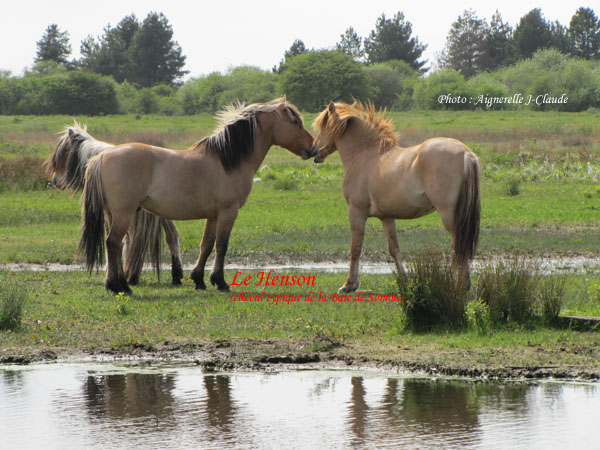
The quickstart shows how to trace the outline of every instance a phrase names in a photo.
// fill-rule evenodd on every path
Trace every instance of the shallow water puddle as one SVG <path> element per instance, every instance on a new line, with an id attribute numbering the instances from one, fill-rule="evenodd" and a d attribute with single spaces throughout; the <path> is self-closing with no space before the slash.
<path id="1" fill-rule="evenodd" d="M 505 449 L 592 448 L 600 441 L 600 385 L 586 383 L 536 382 L 483 382 L 474 380 L 404 376 L 367 372 L 327 371 L 301 371 L 270 373 L 204 373 L 196 366 L 89 364 L 52 364 L 24 366 L 0 366 L 0 448 L 36 449 L 189 448 L 236 448 L 240 449 L 281 448 L 476 448 Z"/>

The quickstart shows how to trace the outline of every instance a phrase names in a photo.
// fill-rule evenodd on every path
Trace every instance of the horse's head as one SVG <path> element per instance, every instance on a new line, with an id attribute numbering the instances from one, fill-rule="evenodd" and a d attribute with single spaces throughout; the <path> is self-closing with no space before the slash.
<path id="1" fill-rule="evenodd" d="M 296 107 L 283 100 L 277 110 L 278 121 L 274 129 L 274 144 L 287 149 L 293 153 L 306 159 L 316 156 L 316 150 L 313 146 L 313 137 L 304 127 L 302 118 Z"/>
<path id="2" fill-rule="evenodd" d="M 320 163 L 324 162 L 325 158 L 337 150 L 335 144 L 334 131 L 339 120 L 336 110 L 335 102 L 330 102 L 328 107 L 320 113 L 320 115 L 315 119 L 314 126 L 318 132 L 313 144 L 317 151 L 314 161 L 316 163 Z"/>

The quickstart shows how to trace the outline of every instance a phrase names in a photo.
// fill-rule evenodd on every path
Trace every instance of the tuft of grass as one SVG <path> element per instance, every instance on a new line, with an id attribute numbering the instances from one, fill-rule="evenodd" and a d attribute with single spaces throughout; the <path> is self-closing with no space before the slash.
<path id="1" fill-rule="evenodd" d="M 0 281 L 0 330 L 13 330 L 18 329 L 21 325 L 21 320 L 23 312 L 23 308 L 27 300 L 28 294 L 26 290 L 20 287 L 15 283 L 9 283 L 5 281 Z"/>
<path id="2" fill-rule="evenodd" d="M 448 256 L 433 251 L 418 254 L 413 258 L 410 270 L 406 273 L 398 274 L 397 283 L 399 289 L 405 296 L 405 300 L 402 304 L 406 317 L 406 321 L 409 328 L 425 330 L 438 326 L 460 327 L 464 325 L 466 319 L 465 312 L 467 293 L 465 288 L 457 279 Z"/>
<path id="3" fill-rule="evenodd" d="M 490 328 L 490 318 L 488 305 L 481 299 L 469 302 L 466 309 L 467 320 L 469 327 L 475 329 L 479 335 L 483 335 L 487 334 Z"/>
<path id="4" fill-rule="evenodd" d="M 289 179 L 278 179 L 273 183 L 273 187 L 277 190 L 284 191 L 294 191 L 298 189 L 298 185 L 296 181 Z"/>
<path id="5" fill-rule="evenodd" d="M 541 277 L 535 268 L 530 267 L 517 257 L 506 263 L 501 262 L 487 266 L 479 275 L 477 285 L 477 297 L 482 299 L 488 305 L 491 321 L 496 322 L 510 322 L 524 323 L 529 321 L 534 317 L 536 300 L 536 290 Z"/>
<path id="6" fill-rule="evenodd" d="M 521 182 L 520 178 L 516 177 L 510 177 L 506 182 L 504 188 L 505 194 L 512 197 L 514 196 L 518 196 L 521 192 Z"/>
<path id="7" fill-rule="evenodd" d="M 541 306 L 542 317 L 545 324 L 548 325 L 554 326 L 559 324 L 559 317 L 564 301 L 564 297 L 566 282 L 566 275 L 562 274 L 560 275 L 552 275 L 544 278 L 540 284 L 539 291 L 539 295 Z"/>

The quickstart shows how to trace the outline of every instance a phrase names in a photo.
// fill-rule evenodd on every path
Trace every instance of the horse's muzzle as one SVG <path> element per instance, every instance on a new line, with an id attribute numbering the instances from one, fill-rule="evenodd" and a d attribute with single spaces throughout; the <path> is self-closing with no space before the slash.
<path id="1" fill-rule="evenodd" d="M 313 145 L 310 149 L 306 149 L 303 151 L 302 158 L 304 160 L 317 156 L 318 152 L 318 149 L 314 146 Z"/>

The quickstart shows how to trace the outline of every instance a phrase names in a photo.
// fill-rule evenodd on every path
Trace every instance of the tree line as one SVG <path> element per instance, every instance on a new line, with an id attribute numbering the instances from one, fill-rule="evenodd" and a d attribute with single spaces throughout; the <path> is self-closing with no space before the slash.
<path id="1" fill-rule="evenodd" d="M 528 104 L 528 108 L 579 111 L 600 106 L 600 22 L 591 8 L 578 8 L 568 26 L 546 20 L 540 9 L 536 8 L 524 15 L 513 29 L 496 10 L 489 23 L 468 9 L 452 24 L 444 49 L 433 63 L 434 71 L 422 56 L 426 47 L 412 32 L 412 25 L 400 11 L 390 18 L 383 14 L 377 18 L 374 29 L 362 38 L 349 26 L 331 49 L 308 49 L 300 38 L 294 41 L 279 63 L 270 71 L 248 66 L 235 67 L 224 73 L 217 72 L 183 81 L 185 57 L 179 44 L 173 40 L 173 31 L 164 14 L 151 12 L 142 22 L 133 15 L 125 17 L 114 28 L 107 24 L 101 37 L 88 36 L 81 44 L 81 58 L 69 60 L 71 49 L 68 32 L 62 31 L 54 24 L 47 28 L 37 45 L 38 50 L 34 65 L 21 78 L 0 73 L 0 114 L 89 114 L 134 113 L 191 114 L 214 111 L 234 101 L 265 101 L 285 93 L 290 100 L 306 111 L 317 111 L 330 100 L 351 101 L 355 99 L 373 102 L 376 106 L 402 110 L 414 108 L 429 109 L 471 109 L 483 106 L 475 102 L 455 103 L 440 102 L 441 96 L 448 94 L 468 98 L 542 94 L 567 96 L 570 100 L 564 104 Z M 507 109 L 525 107 L 507 101 L 484 106 L 484 109 Z"/>

